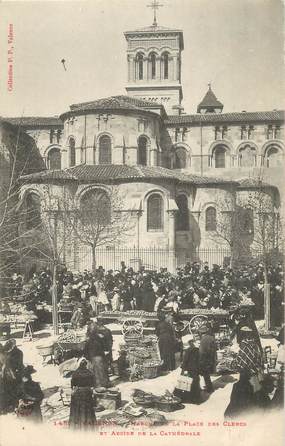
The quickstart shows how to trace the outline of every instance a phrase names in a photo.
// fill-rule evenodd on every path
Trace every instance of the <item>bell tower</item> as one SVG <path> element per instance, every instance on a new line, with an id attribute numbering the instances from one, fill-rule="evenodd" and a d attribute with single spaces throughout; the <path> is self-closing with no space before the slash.
<path id="1" fill-rule="evenodd" d="M 163 104 L 168 114 L 180 114 L 182 109 L 181 104 L 183 96 L 181 81 L 181 54 L 184 48 L 183 37 L 183 32 L 178 29 L 174 29 L 158 26 L 156 15 L 156 11 L 160 5 L 154 0 L 149 6 L 154 10 L 154 14 L 153 25 L 124 33 L 127 43 L 128 82 L 126 88 L 128 95 L 156 103 Z"/>

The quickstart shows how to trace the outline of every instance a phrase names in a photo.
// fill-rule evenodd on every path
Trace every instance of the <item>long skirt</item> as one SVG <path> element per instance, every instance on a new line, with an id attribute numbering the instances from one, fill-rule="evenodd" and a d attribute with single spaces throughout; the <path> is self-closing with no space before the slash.
<path id="1" fill-rule="evenodd" d="M 160 336 L 158 342 L 160 353 L 161 359 L 163 360 L 163 364 L 162 369 L 166 371 L 170 371 L 175 369 L 175 351 L 172 338 L 167 336 Z"/>
<path id="2" fill-rule="evenodd" d="M 91 359 L 89 365 L 89 370 L 93 373 L 94 379 L 94 387 L 108 387 L 109 384 L 108 369 L 107 363 L 105 358 L 101 356 L 97 356 L 92 358 Z"/>
<path id="3" fill-rule="evenodd" d="M 69 418 L 69 426 L 74 429 L 84 430 L 85 429 L 90 429 L 94 428 L 96 419 L 94 408 L 94 403 L 91 389 L 87 387 L 86 388 L 76 388 L 74 392 L 71 397 L 70 413 Z"/>
<path id="4" fill-rule="evenodd" d="M 248 412 L 249 412 L 253 409 L 255 405 L 253 389 L 249 381 L 244 379 L 243 381 L 239 381 L 233 385 L 232 392 L 230 398 L 230 402 L 225 411 L 224 416 L 226 418 L 236 418 L 243 415 Z"/>

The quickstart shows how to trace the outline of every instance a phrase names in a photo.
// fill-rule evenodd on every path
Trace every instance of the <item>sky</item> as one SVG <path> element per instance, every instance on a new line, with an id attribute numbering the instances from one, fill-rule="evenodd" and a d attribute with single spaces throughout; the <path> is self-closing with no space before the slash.
<path id="1" fill-rule="evenodd" d="M 152 9 L 147 7 L 151 0 L 127 0 L 53 1 L 1 1 L 0 6 L 0 105 L 0 116 L 55 116 L 68 110 L 70 104 L 87 101 L 118 94 L 126 94 L 125 89 L 127 77 L 126 45 L 124 31 L 152 25 Z M 158 25 L 183 29 L 185 49 L 182 54 L 182 81 L 184 98 L 183 105 L 186 113 L 195 113 L 198 104 L 206 93 L 209 81 L 218 99 L 224 104 L 224 112 L 284 109 L 284 64 L 283 60 L 284 22 L 282 0 L 159 0 L 163 5 L 158 12 Z M 8 92 L 8 49 L 13 45 L 13 90 Z M 13 44 L 8 44 L 9 24 L 13 24 Z M 63 57 L 66 61 L 66 72 L 61 63 Z"/>

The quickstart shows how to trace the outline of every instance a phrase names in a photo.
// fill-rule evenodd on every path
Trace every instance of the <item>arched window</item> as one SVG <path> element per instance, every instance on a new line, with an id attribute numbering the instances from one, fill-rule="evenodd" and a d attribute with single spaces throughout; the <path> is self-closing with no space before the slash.
<path id="1" fill-rule="evenodd" d="M 215 208 L 211 206 L 206 209 L 205 220 L 205 230 L 208 231 L 215 231 L 217 226 L 216 214 L 216 210 Z"/>
<path id="2" fill-rule="evenodd" d="M 86 192 L 81 199 L 80 204 L 80 222 L 85 226 L 89 226 L 94 229 L 94 236 L 100 232 L 100 226 L 103 227 L 111 223 L 111 203 L 109 198 L 107 194 L 104 190 L 98 189 L 94 189 Z"/>
<path id="3" fill-rule="evenodd" d="M 216 146 L 214 150 L 214 158 L 215 168 L 225 168 L 226 166 L 226 148 L 223 146 Z"/>
<path id="4" fill-rule="evenodd" d="M 155 53 L 151 53 L 150 56 L 149 61 L 150 59 L 150 71 L 151 79 L 155 79 L 156 77 L 156 57 Z"/>
<path id="5" fill-rule="evenodd" d="M 243 211 L 241 217 L 241 228 L 243 233 L 249 235 L 253 235 L 254 229 L 254 223 L 253 210 L 251 209 L 243 209 Z"/>
<path id="6" fill-rule="evenodd" d="M 256 165 L 256 148 L 249 145 L 245 145 L 239 149 L 239 165 L 242 167 L 252 167 Z"/>
<path id="7" fill-rule="evenodd" d="M 181 169 L 186 168 L 187 160 L 186 162 L 187 157 L 187 153 L 185 149 L 182 147 L 178 147 L 177 149 L 176 147 L 175 153 L 174 168 L 177 169 Z"/>
<path id="8" fill-rule="evenodd" d="M 138 164 L 141 165 L 147 165 L 147 138 L 143 136 L 140 136 L 138 142 Z"/>
<path id="9" fill-rule="evenodd" d="M 74 138 L 70 138 L 69 141 L 69 151 L 70 163 L 70 167 L 75 166 L 76 162 L 76 155 L 75 142 Z"/>
<path id="10" fill-rule="evenodd" d="M 176 197 L 176 202 L 178 209 L 176 213 L 176 218 L 175 223 L 176 231 L 188 231 L 189 229 L 189 218 L 188 201 L 186 196 L 184 195 L 180 195 Z"/>
<path id="11" fill-rule="evenodd" d="M 52 170 L 60 170 L 61 168 L 61 156 L 60 149 L 56 147 L 50 149 L 48 153 L 47 160 L 47 164 L 49 169 Z"/>
<path id="12" fill-rule="evenodd" d="M 139 80 L 143 80 L 143 63 L 144 55 L 141 53 L 140 52 L 137 56 L 137 77 Z"/>
<path id="13" fill-rule="evenodd" d="M 32 192 L 27 195 L 26 200 L 26 223 L 27 229 L 31 229 L 38 228 L 38 230 L 41 223 L 41 202 L 40 198 L 36 193 Z"/>
<path id="14" fill-rule="evenodd" d="M 150 231 L 154 230 L 155 231 L 162 231 L 163 229 L 163 219 L 164 221 L 163 215 L 164 211 L 163 206 L 163 200 L 162 198 L 159 194 L 155 193 L 148 198 L 147 203 L 147 230 Z"/>
<path id="15" fill-rule="evenodd" d="M 269 167 L 278 167 L 278 166 L 280 162 L 280 152 L 278 147 L 274 146 L 270 146 L 267 151 L 266 154 L 266 166 Z"/>
<path id="16" fill-rule="evenodd" d="M 163 68 L 163 77 L 164 79 L 168 79 L 169 75 L 169 55 L 166 51 L 162 56 Z"/>
<path id="17" fill-rule="evenodd" d="M 108 135 L 104 135 L 100 137 L 99 144 L 99 164 L 111 164 L 112 162 L 111 143 L 111 139 Z"/>

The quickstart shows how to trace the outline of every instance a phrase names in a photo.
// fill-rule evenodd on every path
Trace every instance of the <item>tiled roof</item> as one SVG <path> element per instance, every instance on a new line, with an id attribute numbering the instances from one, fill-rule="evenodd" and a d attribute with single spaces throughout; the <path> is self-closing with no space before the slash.
<path id="1" fill-rule="evenodd" d="M 120 95 L 99 99 L 94 101 L 76 104 L 72 104 L 69 109 L 72 111 L 79 111 L 99 109 L 100 110 L 116 110 L 121 109 L 125 110 L 127 109 L 134 110 L 138 110 L 144 108 L 156 108 L 161 106 L 152 102 L 145 101 L 140 99 L 124 95 Z"/>
<path id="2" fill-rule="evenodd" d="M 189 175 L 181 173 L 177 171 L 161 167 L 135 166 L 109 164 L 103 165 L 90 165 L 83 164 L 60 171 L 45 171 L 20 178 L 27 182 L 41 182 L 55 180 L 76 180 L 80 182 L 109 182 L 140 180 L 151 180 L 155 179 L 186 183 L 203 185 L 218 184 L 233 184 L 234 182 L 230 180 L 209 177 L 203 177 L 196 175 Z"/>
<path id="3" fill-rule="evenodd" d="M 238 180 L 239 186 L 239 188 L 254 188 L 261 187 L 259 188 L 272 187 L 277 187 L 273 185 L 262 181 L 261 179 L 257 178 L 244 178 Z"/>
<path id="4" fill-rule="evenodd" d="M 14 125 L 24 127 L 36 127 L 55 126 L 61 128 L 63 127 L 63 124 L 61 120 L 57 117 L 14 117 L 12 118 L 5 118 L 5 121 L 9 122 Z"/>
<path id="5" fill-rule="evenodd" d="M 52 181 L 64 180 L 62 181 L 70 180 L 77 181 L 77 177 L 75 176 L 70 172 L 66 170 L 44 170 L 39 172 L 38 172 L 28 175 L 24 175 L 20 177 L 20 181 L 22 182 L 31 183 L 42 183 Z"/>
<path id="6" fill-rule="evenodd" d="M 205 124 L 228 123 L 268 122 L 277 121 L 284 122 L 284 111 L 280 110 L 273 110 L 275 111 L 245 112 L 219 113 L 202 114 L 182 115 L 174 115 L 168 116 L 168 119 L 164 121 L 166 125 L 187 125 L 185 124 L 194 125 Z"/>
<path id="7" fill-rule="evenodd" d="M 160 179 L 179 180 L 179 174 L 172 170 L 161 167 L 138 166 L 118 165 L 111 164 L 109 165 L 82 165 L 69 169 L 80 181 L 97 180 L 127 180 L 144 178 L 145 179 Z"/>
<path id="8" fill-rule="evenodd" d="M 207 108 L 211 107 L 216 108 L 223 108 L 223 104 L 219 101 L 217 99 L 210 86 L 206 94 L 203 99 L 198 106 L 197 112 L 198 110 L 198 114 L 201 108 Z"/>

